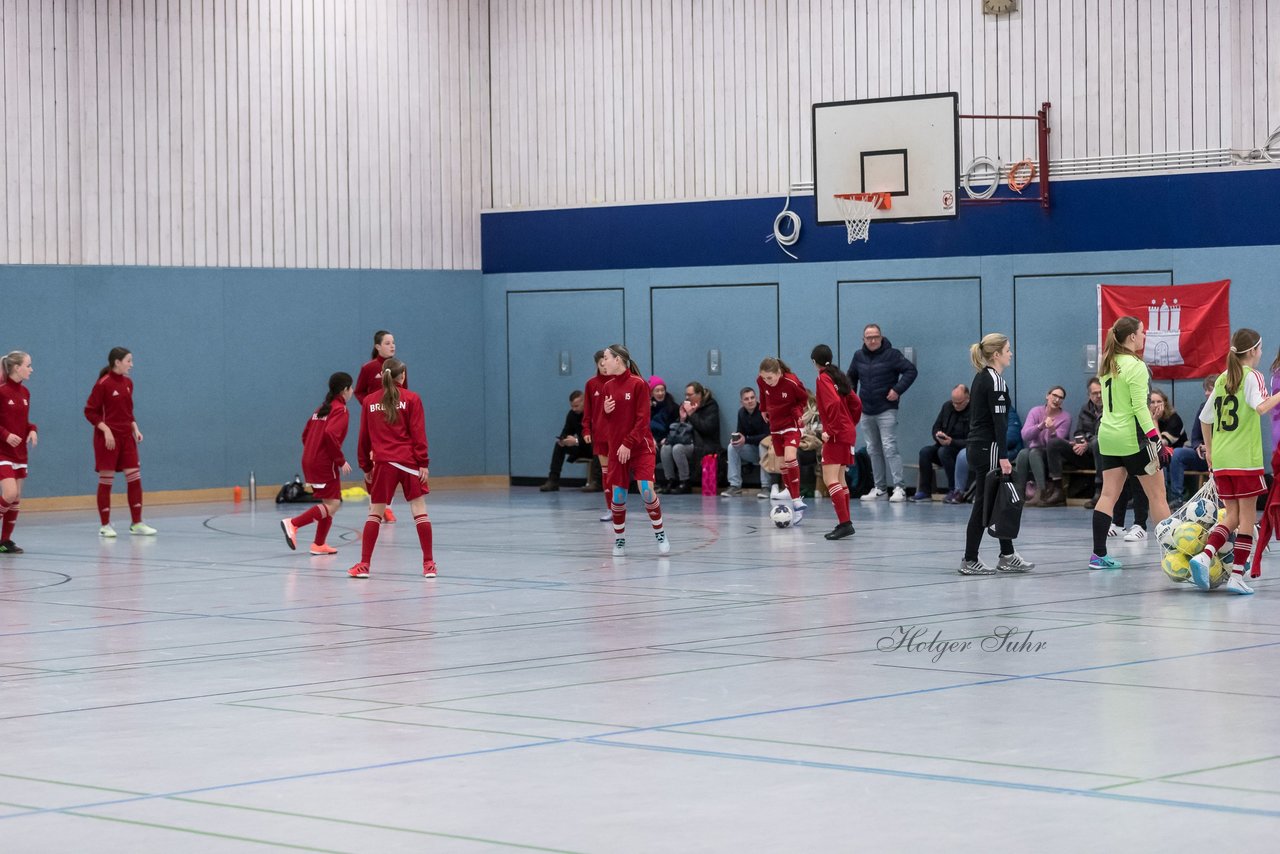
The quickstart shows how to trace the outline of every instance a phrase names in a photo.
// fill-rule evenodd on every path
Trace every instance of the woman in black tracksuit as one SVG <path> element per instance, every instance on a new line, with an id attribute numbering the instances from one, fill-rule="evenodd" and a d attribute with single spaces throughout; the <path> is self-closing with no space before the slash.
<path id="1" fill-rule="evenodd" d="M 1000 558 L 994 569 L 982 563 L 978 556 L 985 523 L 985 484 L 988 477 L 1012 472 L 1006 453 L 1006 440 L 1010 394 L 1001 373 L 1013 360 L 1008 336 L 992 332 L 970 347 L 971 361 L 978 372 L 971 385 L 970 425 L 967 441 L 967 459 L 975 492 L 975 499 L 966 532 L 966 546 L 959 572 L 966 575 L 989 575 L 997 572 L 1020 573 L 1029 571 L 1034 565 L 1016 553 L 1012 540 L 1000 539 Z"/>

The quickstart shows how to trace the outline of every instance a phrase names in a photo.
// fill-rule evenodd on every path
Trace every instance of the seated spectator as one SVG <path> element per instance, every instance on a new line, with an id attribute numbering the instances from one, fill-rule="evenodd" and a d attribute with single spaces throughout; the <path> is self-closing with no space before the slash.
<path id="1" fill-rule="evenodd" d="M 540 487 L 541 492 L 558 491 L 562 468 L 566 458 L 570 461 L 593 457 L 592 445 L 583 439 L 583 415 L 585 399 L 582 391 L 576 390 L 569 395 L 570 409 L 555 444 L 548 478 Z"/>
<path id="2" fill-rule="evenodd" d="M 950 399 L 944 403 L 932 427 L 933 443 L 920 449 L 918 461 L 919 474 L 915 493 L 911 497 L 912 501 L 930 500 L 934 489 L 933 464 L 940 465 L 945 472 L 949 486 L 947 497 L 954 499 L 949 503 L 955 503 L 955 493 L 963 491 L 956 478 L 956 459 L 965 451 L 969 419 L 968 409 L 970 398 L 968 387 L 960 383 L 952 389 Z"/>
<path id="3" fill-rule="evenodd" d="M 679 420 L 679 406 L 668 392 L 665 382 L 661 377 L 654 375 L 649 378 L 648 382 L 651 392 L 650 429 L 655 441 L 655 447 L 659 453 L 662 446 L 667 440 L 670 424 Z M 660 465 L 655 473 L 655 488 L 661 489 L 667 482 Z"/>
<path id="4" fill-rule="evenodd" d="M 1158 387 L 1152 387 L 1149 394 L 1148 402 L 1150 411 L 1159 431 L 1162 445 L 1172 449 L 1184 446 L 1187 441 L 1187 436 L 1182 419 L 1175 411 L 1166 393 Z"/>
<path id="5" fill-rule="evenodd" d="M 806 405 L 801 417 L 801 435 L 796 457 L 800 468 L 801 497 L 815 497 L 820 479 L 817 476 L 822 444 L 821 435 L 823 431 L 821 421 L 821 417 L 815 392 L 809 391 Z"/>
<path id="6" fill-rule="evenodd" d="M 1049 442 L 1047 453 L 1048 476 L 1051 486 L 1056 482 L 1060 490 L 1063 470 L 1087 470 L 1092 468 L 1095 473 L 1093 503 L 1100 493 L 1102 465 L 1098 453 L 1096 435 L 1102 412 L 1102 388 L 1100 380 L 1094 376 L 1087 383 L 1088 398 L 1077 417 L 1074 431 L 1069 439 L 1060 439 L 1055 436 Z"/>
<path id="7" fill-rule="evenodd" d="M 1208 464 L 1205 458 L 1204 438 L 1200 419 L 1194 417 L 1190 444 L 1175 448 L 1167 470 L 1168 484 L 1168 499 L 1171 505 L 1185 501 L 1188 496 L 1185 493 L 1185 471 L 1208 472 Z M 1212 393 L 1216 378 L 1207 376 L 1202 383 L 1206 400 Z"/>
<path id="8" fill-rule="evenodd" d="M 1048 448 L 1050 441 L 1055 438 L 1065 440 L 1070 433 L 1070 417 L 1062 407 L 1067 392 L 1060 386 L 1054 386 L 1047 392 L 1045 405 L 1035 407 L 1030 411 L 1021 431 L 1024 447 L 1015 459 L 1014 481 L 1020 492 L 1025 490 L 1029 472 L 1034 476 L 1037 488 L 1036 495 L 1027 501 L 1028 506 L 1051 506 L 1065 504 L 1066 500 L 1062 487 L 1060 470 L 1056 481 L 1050 481 L 1047 472 Z"/>
<path id="9" fill-rule="evenodd" d="M 673 443 L 670 439 L 659 449 L 662 465 L 668 481 L 664 492 L 687 495 L 690 491 L 690 464 L 697 464 L 704 454 L 721 452 L 719 403 L 714 400 L 712 393 L 698 382 L 692 382 L 686 388 L 685 401 L 679 408 L 678 420 L 671 425 L 673 430 L 677 424 L 688 424 L 693 428 L 690 442 Z"/>
<path id="10" fill-rule="evenodd" d="M 744 387 L 740 392 L 741 407 L 738 413 L 735 432 L 731 436 L 727 451 L 728 488 L 720 495 L 725 496 L 737 496 L 742 494 L 742 461 L 759 465 L 762 461 L 761 441 L 771 433 L 758 404 L 756 388 Z M 768 477 L 761 466 L 761 491 L 767 498 L 768 490 Z"/>

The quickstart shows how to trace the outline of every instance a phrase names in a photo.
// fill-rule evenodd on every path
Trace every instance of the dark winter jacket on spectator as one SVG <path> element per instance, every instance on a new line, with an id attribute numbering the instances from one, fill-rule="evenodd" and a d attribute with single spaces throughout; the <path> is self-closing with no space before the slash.
<path id="1" fill-rule="evenodd" d="M 899 351 L 893 348 L 886 336 L 876 350 L 870 350 L 864 345 L 855 354 L 849 366 L 848 375 L 863 404 L 863 416 L 873 416 L 899 407 L 899 401 L 890 401 L 886 396 L 891 389 L 896 391 L 899 397 L 907 391 L 917 377 L 917 368 Z"/>

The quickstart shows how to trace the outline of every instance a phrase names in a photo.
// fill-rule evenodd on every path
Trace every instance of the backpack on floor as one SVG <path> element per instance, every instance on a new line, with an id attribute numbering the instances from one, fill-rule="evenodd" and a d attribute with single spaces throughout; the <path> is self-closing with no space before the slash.
<path id="1" fill-rule="evenodd" d="M 701 459 L 701 491 L 704 496 L 713 496 L 717 495 L 718 477 L 718 454 L 704 454 Z"/>
<path id="2" fill-rule="evenodd" d="M 305 484 L 299 475 L 295 475 L 294 481 L 286 482 L 276 495 L 276 504 L 291 503 L 312 503 L 316 500 L 313 495 L 306 491 Z"/>
<path id="3" fill-rule="evenodd" d="M 846 473 L 849 492 L 852 498 L 857 498 L 870 492 L 875 484 L 870 455 L 865 448 L 858 448 L 855 453 L 855 463 L 849 467 Z"/>

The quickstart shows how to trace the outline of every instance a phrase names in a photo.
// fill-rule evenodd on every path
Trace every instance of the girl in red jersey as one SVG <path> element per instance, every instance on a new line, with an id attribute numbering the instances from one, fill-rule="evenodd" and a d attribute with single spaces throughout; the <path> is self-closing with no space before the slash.
<path id="1" fill-rule="evenodd" d="M 394 357 L 396 352 L 396 343 L 392 333 L 385 330 L 378 330 L 374 335 L 374 344 L 370 360 L 362 366 L 358 374 L 354 389 L 355 398 L 362 403 L 368 395 L 381 393 L 381 374 L 385 361 Z M 389 505 L 385 512 L 385 522 L 394 523 L 396 519 Z M 407 377 L 402 387 L 407 388 Z M 370 486 L 366 481 L 366 489 Z"/>
<path id="2" fill-rule="evenodd" d="M 23 479 L 27 478 L 28 462 L 28 445 L 34 448 L 37 444 L 37 426 L 29 421 L 29 393 L 23 384 L 29 379 L 33 371 L 30 355 L 21 351 L 12 351 L 0 359 L 0 554 L 19 554 L 24 551 L 11 540 L 19 510 Z"/>
<path id="3" fill-rule="evenodd" d="M 624 346 L 615 344 L 606 348 L 601 362 L 608 379 L 604 387 L 600 432 L 611 452 L 607 482 L 611 485 L 611 506 L 615 537 L 612 555 L 619 558 L 625 554 L 625 532 L 626 500 L 631 480 L 635 480 L 651 522 L 660 555 L 670 553 L 670 545 L 664 529 L 660 503 L 653 483 L 656 455 L 656 447 L 649 426 L 650 404 L 650 388 Z"/>
<path id="4" fill-rule="evenodd" d="M 854 464 L 854 445 L 856 441 L 856 426 L 862 415 L 862 404 L 846 374 L 832 364 L 832 352 L 829 346 L 822 344 L 815 347 L 811 353 L 811 359 L 819 372 L 816 385 L 818 405 L 822 426 L 822 447 L 821 452 L 822 474 L 838 519 L 838 525 L 824 537 L 829 540 L 837 540 L 855 534 L 850 514 L 850 498 L 845 478 L 847 466 Z"/>
<path id="5" fill-rule="evenodd" d="M 773 452 L 781 459 L 782 479 L 794 507 L 793 526 L 801 523 L 806 506 L 800 498 L 800 480 L 797 456 L 801 433 L 801 420 L 808 397 L 808 392 L 786 363 L 777 358 L 769 357 L 761 362 L 757 381 L 761 408 L 765 421 L 770 427 Z"/>
<path id="6" fill-rule="evenodd" d="M 370 562 L 386 506 L 399 486 L 410 505 L 423 554 L 423 577 L 434 578 L 437 574 L 437 566 L 432 556 L 432 528 L 426 509 L 425 496 L 428 492 L 428 449 L 423 408 L 420 397 L 403 387 L 407 367 L 398 359 L 388 358 L 382 366 L 382 390 L 368 395 L 364 398 L 358 445 L 359 464 L 371 486 L 369 515 L 364 527 L 361 560 L 350 568 L 348 575 L 354 578 L 368 578 Z"/>
<path id="7" fill-rule="evenodd" d="M 599 462 L 601 473 L 600 477 L 606 506 L 605 513 L 600 517 L 600 521 L 611 521 L 613 517 L 610 494 L 611 490 L 609 479 L 610 456 L 607 440 L 603 432 L 595 429 L 595 425 L 602 425 L 602 408 L 604 397 L 604 386 L 609 377 L 604 373 L 603 362 L 605 351 L 596 351 L 594 358 L 598 373 L 587 381 L 584 391 L 585 400 L 582 429 L 584 441 L 591 444 Z"/>
<path id="8" fill-rule="evenodd" d="M 116 347 L 109 351 L 107 365 L 101 370 L 84 408 L 84 417 L 95 428 L 93 442 L 95 469 L 98 474 L 97 500 L 100 519 L 99 536 L 114 539 L 117 535 L 110 523 L 111 493 L 115 471 L 124 473 L 131 519 L 130 534 L 155 536 L 156 530 L 142 521 L 143 494 L 139 463 L 138 444 L 144 439 L 133 415 L 133 381 L 128 377 L 134 362 L 128 348 Z"/>
<path id="9" fill-rule="evenodd" d="M 314 522 L 317 526 L 310 554 L 318 556 L 335 554 L 337 550 L 326 544 L 326 537 L 332 525 L 334 515 L 341 505 L 341 474 L 351 473 L 351 466 L 345 459 L 342 449 L 348 430 L 348 413 L 345 402 L 353 395 L 352 377 L 343 371 L 330 375 L 327 396 L 308 421 L 302 434 L 303 451 L 302 462 L 303 475 L 312 488 L 314 496 L 322 501 L 296 517 L 280 521 L 288 546 L 295 550 L 297 529 Z"/>

